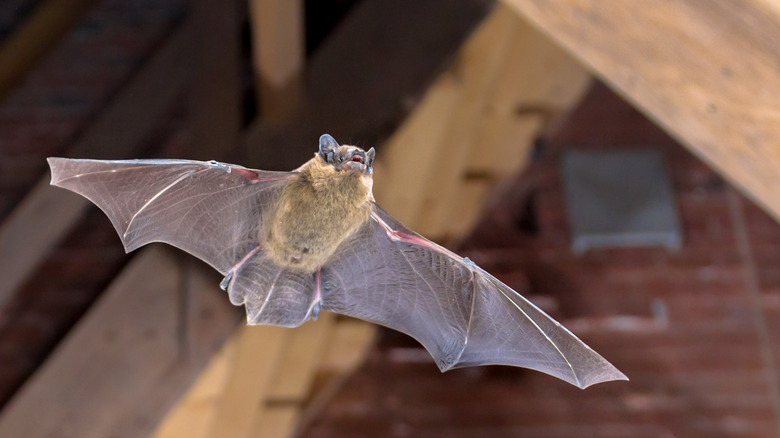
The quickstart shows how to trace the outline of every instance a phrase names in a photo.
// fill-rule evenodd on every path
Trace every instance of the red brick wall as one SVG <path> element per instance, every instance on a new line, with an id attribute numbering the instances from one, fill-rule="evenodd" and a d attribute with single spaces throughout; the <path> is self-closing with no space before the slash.
<path id="1" fill-rule="evenodd" d="M 778 437 L 778 422 L 767 378 L 764 351 L 777 358 L 780 323 L 778 292 L 780 281 L 780 226 L 755 206 L 742 200 L 762 294 L 755 298 L 746 287 L 745 264 L 738 251 L 728 200 L 729 186 L 702 163 L 600 84 L 540 150 L 542 158 L 493 203 L 490 213 L 461 251 L 514 287 L 528 287 L 528 294 L 553 297 L 558 306 L 551 313 L 627 374 L 632 381 L 601 384 L 583 391 L 539 373 L 503 367 L 457 370 L 441 375 L 433 364 L 406 350 L 415 343 L 402 335 L 387 332 L 383 343 L 304 435 L 309 438 L 375 436 L 436 437 L 488 436 L 493 437 Z M 571 253 L 565 205 L 557 159 L 562 148 L 622 148 L 638 146 L 660 148 L 667 160 L 682 221 L 684 244 L 676 253 L 660 248 L 634 248 L 597 250 L 578 257 Z M 761 343 L 756 324 L 757 311 L 767 319 L 771 335 L 769 348 Z M 525 202 L 529 202 L 537 232 L 520 231 Z"/>

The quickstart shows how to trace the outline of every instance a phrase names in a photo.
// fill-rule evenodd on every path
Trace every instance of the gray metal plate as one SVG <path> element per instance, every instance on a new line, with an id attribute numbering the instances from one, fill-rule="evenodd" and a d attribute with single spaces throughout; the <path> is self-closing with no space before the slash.
<path id="1" fill-rule="evenodd" d="M 620 246 L 644 246 L 663 245 L 675 249 L 680 247 L 682 239 L 679 216 L 662 154 L 656 150 L 648 149 L 622 150 L 616 151 L 579 151 L 569 150 L 564 153 L 561 161 L 573 251 L 580 253 L 592 248 Z"/>

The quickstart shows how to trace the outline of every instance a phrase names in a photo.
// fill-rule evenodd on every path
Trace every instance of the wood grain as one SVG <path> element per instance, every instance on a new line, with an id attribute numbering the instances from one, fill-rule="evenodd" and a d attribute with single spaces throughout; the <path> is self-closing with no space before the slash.
<path id="1" fill-rule="evenodd" d="M 304 39 L 305 27 L 303 9 L 303 0 L 249 0 L 249 10 L 252 27 L 252 56 L 262 117 L 273 122 L 280 122 L 290 115 L 303 97 L 303 89 L 302 76 L 305 58 L 305 44 Z"/>
<path id="2" fill-rule="evenodd" d="M 216 405 L 216 412 L 206 437 L 211 438 L 232 437 L 241 438 L 249 435 L 256 410 L 262 405 L 269 390 L 273 384 L 273 379 L 283 349 L 288 341 L 292 331 L 282 327 L 266 326 L 264 327 L 246 327 L 242 329 L 236 342 L 236 350 L 224 391 Z"/>
<path id="3" fill-rule="evenodd" d="M 576 61 L 506 7 L 498 7 L 475 32 L 460 51 L 453 65 L 439 76 L 410 116 L 377 157 L 376 185 L 377 200 L 395 216 L 429 238 L 446 240 L 465 235 L 475 223 L 487 194 L 499 182 L 522 169 L 527 162 L 534 141 L 549 120 L 573 107 L 587 88 L 591 76 Z M 392 185 L 384 184 L 388 180 L 394 181 Z"/>
<path id="4" fill-rule="evenodd" d="M 633 2 L 586 0 L 505 0 L 507 4 L 553 38 L 663 128 L 778 219 L 780 215 L 780 76 L 780 9 L 774 2 L 716 0 L 704 2 L 693 0 L 658 0 L 649 7 Z"/>
<path id="5" fill-rule="evenodd" d="M 198 364 L 209 356 L 190 361 L 181 360 L 176 288 L 179 279 L 175 259 L 166 249 L 158 246 L 147 250 L 144 257 L 136 257 L 99 300 L 91 311 L 73 330 L 42 367 L 0 414 L 0 436 L 19 437 L 76 436 L 85 438 L 96 437 L 146 437 L 154 428 L 159 415 L 179 394 L 181 386 L 195 377 L 200 368 Z M 195 272 L 192 282 L 207 293 L 216 295 L 214 282 Z M 201 341 L 208 344 L 225 331 L 217 326 Z"/>

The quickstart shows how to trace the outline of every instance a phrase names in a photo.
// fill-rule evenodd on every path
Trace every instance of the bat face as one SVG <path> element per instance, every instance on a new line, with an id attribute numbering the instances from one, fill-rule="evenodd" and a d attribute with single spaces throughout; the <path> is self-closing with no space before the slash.
<path id="1" fill-rule="evenodd" d="M 365 151 L 355 146 L 344 145 L 340 146 L 332 136 L 325 134 L 320 137 L 319 144 L 319 155 L 327 164 L 332 166 L 338 171 L 349 171 L 358 172 L 369 175 L 373 172 L 372 165 L 375 154 L 374 148 Z"/>

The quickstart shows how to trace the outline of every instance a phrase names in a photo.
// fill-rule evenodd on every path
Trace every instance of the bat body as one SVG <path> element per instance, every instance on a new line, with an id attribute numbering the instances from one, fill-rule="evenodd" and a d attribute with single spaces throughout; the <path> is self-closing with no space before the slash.
<path id="1" fill-rule="evenodd" d="M 220 286 L 227 290 L 232 304 L 245 306 L 249 324 L 272 324 L 294 328 L 325 310 L 363 319 L 407 333 L 423 344 L 442 371 L 460 367 L 493 364 L 521 366 L 551 374 L 581 388 L 604 381 L 627 379 L 621 372 L 526 299 L 473 263 L 426 239 L 401 224 L 376 204 L 372 194 L 374 148 L 368 151 L 352 146 L 338 145 L 332 137 L 323 134 L 317 155 L 293 172 L 268 172 L 215 162 L 180 160 L 142 160 L 114 161 L 49 159 L 53 184 L 86 196 L 106 213 L 122 239 L 126 252 L 151 242 L 165 242 L 191 253 L 226 275 Z"/>

